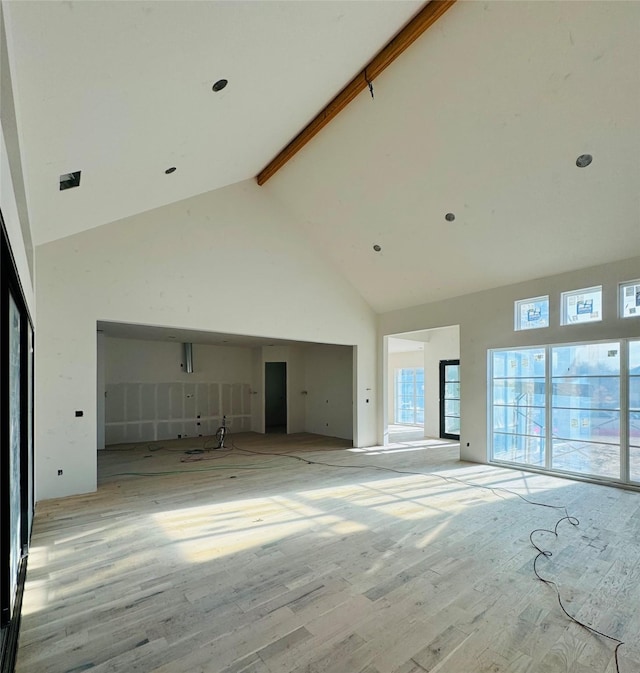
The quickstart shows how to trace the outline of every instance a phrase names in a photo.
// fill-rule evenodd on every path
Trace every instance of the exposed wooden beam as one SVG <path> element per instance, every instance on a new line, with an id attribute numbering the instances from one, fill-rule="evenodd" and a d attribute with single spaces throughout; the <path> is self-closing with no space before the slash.
<path id="1" fill-rule="evenodd" d="M 454 4 L 457 0 L 431 0 L 340 92 L 335 97 L 256 177 L 258 184 L 262 185 L 283 166 L 325 126 L 334 118 L 360 93 L 418 38 Z"/>

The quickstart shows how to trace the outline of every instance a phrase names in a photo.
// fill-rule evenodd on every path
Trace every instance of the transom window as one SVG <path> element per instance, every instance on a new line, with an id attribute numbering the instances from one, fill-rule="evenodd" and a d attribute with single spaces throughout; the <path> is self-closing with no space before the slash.
<path id="1" fill-rule="evenodd" d="M 515 331 L 549 327 L 549 295 L 527 299 L 515 301 Z"/>
<path id="2" fill-rule="evenodd" d="M 562 293 L 561 298 L 562 313 L 561 318 L 561 325 L 567 325 L 598 321 L 602 321 L 602 286 L 596 286 Z"/>
<path id="3" fill-rule="evenodd" d="M 622 318 L 640 317 L 640 279 L 620 284 L 619 291 L 620 302 L 619 315 Z"/>

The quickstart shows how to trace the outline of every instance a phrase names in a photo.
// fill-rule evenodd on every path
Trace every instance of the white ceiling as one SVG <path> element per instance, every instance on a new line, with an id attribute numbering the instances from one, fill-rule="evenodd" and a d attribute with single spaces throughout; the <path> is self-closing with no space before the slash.
<path id="1" fill-rule="evenodd" d="M 376 311 L 387 311 L 640 255 L 640 2 L 458 2 L 375 81 L 375 99 L 364 92 L 265 186 L 288 209 Z M 586 152 L 595 157 L 589 168 L 576 168 L 576 158 Z M 456 214 L 454 223 L 444 220 L 448 212 Z M 379 254 L 372 250 L 374 243 L 383 247 Z"/>
<path id="2" fill-rule="evenodd" d="M 303 1 L 113 1 L 3 0 L 29 211 L 36 245 L 255 176 L 424 4 L 413 1 L 352 2 Z M 59 191 L 59 175 L 82 170 L 80 188 Z M 220 78 L 229 79 L 228 87 L 219 93 L 212 92 L 212 84 Z M 177 166 L 174 174 L 165 176 L 166 167 Z"/>
<path id="3" fill-rule="evenodd" d="M 459 2 L 375 81 L 375 99 L 365 91 L 261 189 L 285 208 L 376 311 L 381 312 L 640 255 L 640 2 Z M 12 0 L 5 13 L 30 216 L 36 245 L 254 176 L 419 9 L 422 3 L 390 1 L 180 2 L 41 2 Z M 81 188 L 59 192 L 58 175 L 82 169 Z M 594 155 L 592 166 L 578 170 L 574 161 L 583 152 Z M 212 83 L 223 76 L 230 85 L 217 95 L 211 91 Z M 179 169 L 168 177 L 163 171 L 174 164 Z"/>
<path id="4" fill-rule="evenodd" d="M 424 351 L 424 343 L 428 341 L 428 338 L 424 339 L 416 340 L 405 339 L 401 338 L 389 337 L 387 341 L 387 351 L 390 353 L 409 352 Z"/>

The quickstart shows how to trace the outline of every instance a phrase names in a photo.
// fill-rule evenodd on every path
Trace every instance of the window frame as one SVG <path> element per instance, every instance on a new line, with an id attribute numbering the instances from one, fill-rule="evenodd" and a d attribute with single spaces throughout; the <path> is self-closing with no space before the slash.
<path id="1" fill-rule="evenodd" d="M 640 472 L 632 473 L 631 465 L 632 453 L 629 433 L 631 421 L 631 405 L 629 397 L 629 386 L 632 376 L 630 364 L 630 343 L 640 342 L 640 336 L 578 341 L 571 341 L 548 344 L 522 345 L 487 349 L 487 463 L 553 475 L 566 476 L 580 480 L 612 485 L 640 487 Z M 619 446 L 620 474 L 616 478 L 585 472 L 580 472 L 552 467 L 553 433 L 551 418 L 553 410 L 553 389 L 552 354 L 554 348 L 606 344 L 617 342 L 620 348 L 619 389 L 620 442 Z M 545 350 L 545 375 L 544 384 L 545 388 L 547 427 L 545 443 L 545 458 L 543 466 L 527 463 L 494 458 L 493 433 L 493 395 L 494 377 L 493 354 L 502 351 L 513 351 L 528 350 L 540 347 Z M 633 480 L 634 474 L 639 475 Z"/>
<path id="2" fill-rule="evenodd" d="M 561 293 L 560 310 L 560 322 L 561 326 L 573 326 L 582 324 L 586 324 L 598 322 L 602 322 L 603 318 L 603 310 L 604 306 L 603 289 L 602 284 L 590 287 L 567 291 Z M 597 318 L 571 321 L 568 318 L 568 300 L 573 296 L 578 296 L 599 291 L 600 299 L 600 310 Z"/>
<path id="3" fill-rule="evenodd" d="M 623 320 L 636 318 L 640 318 L 640 305 L 638 295 L 640 291 L 640 278 L 632 280 L 618 283 L 618 317 Z M 637 313 L 630 315 L 625 315 L 624 304 L 624 290 L 630 287 L 634 287 L 635 289 Z"/>
<path id="4" fill-rule="evenodd" d="M 535 297 L 514 301 L 514 331 L 528 331 L 534 329 L 542 329 L 550 327 L 550 299 L 548 294 Z M 521 311 L 522 308 L 528 304 L 533 304 L 546 301 L 546 324 L 537 325 L 523 326 Z"/>
<path id="5" fill-rule="evenodd" d="M 424 384 L 424 367 L 415 366 L 413 367 L 398 367 L 394 368 L 394 424 L 410 426 L 424 426 L 425 405 Z M 402 422 L 398 420 L 398 406 L 399 396 L 398 392 L 399 382 L 399 373 L 405 370 L 412 371 L 413 405 L 413 423 Z M 417 412 L 416 399 L 418 398 L 417 391 L 418 382 L 416 374 L 417 369 L 423 372 L 422 386 L 423 384 L 423 396 L 422 394 L 423 405 L 422 412 L 423 418 L 422 422 L 416 422 Z"/>

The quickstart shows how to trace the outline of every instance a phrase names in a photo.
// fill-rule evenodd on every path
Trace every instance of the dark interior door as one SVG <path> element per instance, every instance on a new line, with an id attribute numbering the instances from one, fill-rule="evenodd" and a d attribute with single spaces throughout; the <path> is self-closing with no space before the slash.
<path id="1" fill-rule="evenodd" d="M 269 433 L 273 432 L 287 433 L 287 405 L 286 362 L 267 362 L 265 365 L 265 431 Z"/>
<path id="2" fill-rule="evenodd" d="M 445 360 L 440 362 L 440 437 L 443 438 L 459 440 L 460 436 L 460 360 Z"/>

